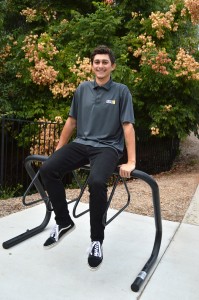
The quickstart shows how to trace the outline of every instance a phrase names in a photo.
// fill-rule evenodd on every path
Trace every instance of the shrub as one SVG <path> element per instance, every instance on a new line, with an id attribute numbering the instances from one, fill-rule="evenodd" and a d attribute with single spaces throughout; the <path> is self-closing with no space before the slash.
<path id="1" fill-rule="evenodd" d="M 133 95 L 136 120 L 136 127 L 143 128 L 152 135 L 182 138 L 193 131 L 197 134 L 198 130 L 199 108 L 199 65 L 198 36 L 199 9 L 197 0 L 178 0 L 161 2 L 157 0 L 151 5 L 143 4 L 142 0 L 135 4 L 130 1 L 99 1 L 93 2 L 91 7 L 87 0 L 79 10 L 69 0 L 67 10 L 62 9 L 65 4 L 56 3 L 47 9 L 46 1 L 37 6 L 31 0 L 32 6 L 26 8 L 26 2 L 20 4 L 15 0 L 9 2 L 7 10 L 11 9 L 21 26 L 15 27 L 1 37 L 0 66 L 1 89 L 0 93 L 1 109 L 2 114 L 8 113 L 18 117 L 32 120 L 42 118 L 53 120 L 57 116 L 61 116 L 63 120 L 67 117 L 73 93 L 79 83 L 83 80 L 91 80 L 89 54 L 97 44 L 106 44 L 112 48 L 117 58 L 117 66 L 112 78 L 126 84 L 130 89 Z M 11 2 L 18 4 L 18 9 L 11 6 Z M 8 13 L 4 20 L 8 20 Z M 89 8 L 88 14 L 84 12 Z M 3 25 L 8 27 L 8 22 Z"/>

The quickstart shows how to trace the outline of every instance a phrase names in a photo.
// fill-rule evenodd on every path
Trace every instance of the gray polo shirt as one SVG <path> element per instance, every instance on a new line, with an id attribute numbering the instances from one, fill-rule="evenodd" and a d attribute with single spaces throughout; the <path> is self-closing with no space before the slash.
<path id="1" fill-rule="evenodd" d="M 123 153 L 124 141 L 123 129 L 122 124 L 126 122 L 134 123 L 134 114 L 131 94 L 126 85 L 114 82 L 110 79 L 104 86 L 98 86 L 96 81 L 86 81 L 79 85 L 74 95 L 69 115 L 77 120 L 77 136 L 74 142 L 80 143 L 96 147 L 111 147 Z"/>

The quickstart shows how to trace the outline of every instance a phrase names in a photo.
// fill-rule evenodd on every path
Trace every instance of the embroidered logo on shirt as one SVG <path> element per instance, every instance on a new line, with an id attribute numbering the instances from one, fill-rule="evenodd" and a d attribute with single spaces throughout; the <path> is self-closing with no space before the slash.
<path id="1" fill-rule="evenodd" d="M 106 103 L 109 104 L 115 104 L 116 102 L 116 100 L 106 100 Z"/>

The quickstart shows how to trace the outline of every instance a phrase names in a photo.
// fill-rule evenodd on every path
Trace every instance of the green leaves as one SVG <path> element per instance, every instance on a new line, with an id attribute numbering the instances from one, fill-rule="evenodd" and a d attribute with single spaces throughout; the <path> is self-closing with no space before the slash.
<path id="1" fill-rule="evenodd" d="M 198 40 L 198 27 L 191 23 L 191 15 L 184 8 L 184 1 L 180 0 L 174 3 L 170 0 L 164 1 L 158 0 L 151 2 L 140 0 L 136 2 L 128 0 L 122 1 L 115 1 L 114 5 L 105 4 L 104 1 L 49 1 L 45 0 L 41 2 L 35 0 L 27 1 L 10 0 L 0 2 L 5 14 L 0 13 L 0 29 L 1 33 L 0 42 L 0 114 L 15 112 L 16 117 L 32 119 L 37 119 L 43 116 L 52 120 L 57 116 L 67 117 L 74 89 L 80 81 L 89 77 L 87 60 L 90 56 L 91 51 L 99 44 L 105 44 L 112 48 L 116 56 L 117 62 L 117 67 L 112 76 L 114 80 L 126 84 L 132 92 L 137 127 L 144 127 L 150 131 L 152 127 L 158 136 L 177 136 L 182 137 L 191 131 L 196 130 L 199 118 L 199 85 L 197 65 L 199 61 Z M 33 35 L 32 43 L 26 43 L 26 50 L 22 49 L 25 45 L 24 40 Z M 31 22 L 26 22 L 28 17 Z"/>

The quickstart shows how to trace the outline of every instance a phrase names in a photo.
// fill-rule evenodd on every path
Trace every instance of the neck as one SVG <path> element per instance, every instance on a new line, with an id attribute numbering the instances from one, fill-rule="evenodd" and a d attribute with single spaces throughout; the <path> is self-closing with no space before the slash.
<path id="1" fill-rule="evenodd" d="M 104 85 L 110 80 L 110 76 L 107 80 L 107 78 L 102 79 L 98 78 L 95 79 L 97 84 L 100 86 Z"/>

